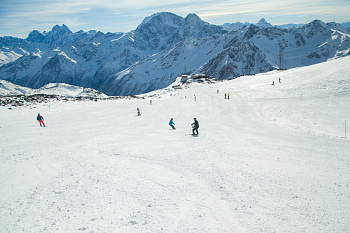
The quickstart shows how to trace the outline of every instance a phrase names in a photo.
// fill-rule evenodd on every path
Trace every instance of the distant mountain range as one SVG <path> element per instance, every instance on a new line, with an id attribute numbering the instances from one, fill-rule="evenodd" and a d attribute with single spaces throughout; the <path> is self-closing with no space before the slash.
<path id="1" fill-rule="evenodd" d="M 257 23 L 248 23 L 250 22 L 243 23 L 239 22 L 235 23 L 228 23 L 221 25 L 227 30 L 237 30 L 243 28 L 244 26 L 248 26 L 252 24 L 253 24 L 261 28 L 275 27 L 283 29 L 294 28 L 300 27 L 306 25 L 304 24 L 292 24 L 294 23 L 289 24 L 277 25 L 272 25 L 269 23 L 263 18 Z M 343 23 L 338 24 L 346 29 L 345 30 L 349 31 L 350 26 L 350 22 L 345 22 Z"/>
<path id="2" fill-rule="evenodd" d="M 39 88 L 49 83 L 65 83 L 78 86 L 93 88 L 109 95 L 123 95 L 144 93 L 168 86 L 181 74 L 189 74 L 204 73 L 218 79 L 230 79 L 244 75 L 251 75 L 280 68 L 285 69 L 319 63 L 334 58 L 350 55 L 350 29 L 336 23 L 325 23 L 319 20 L 315 20 L 306 25 L 292 25 L 274 26 L 262 19 L 256 24 L 243 23 L 227 24 L 219 26 L 210 24 L 202 20 L 195 14 L 190 14 L 185 18 L 172 13 L 162 12 L 145 18 L 141 24 L 134 30 L 128 33 L 105 33 L 93 31 L 86 32 L 82 31 L 72 33 L 66 25 L 57 25 L 49 32 L 32 31 L 25 40 L 12 37 L 0 37 L 0 78 L 22 86 L 33 88 Z"/>

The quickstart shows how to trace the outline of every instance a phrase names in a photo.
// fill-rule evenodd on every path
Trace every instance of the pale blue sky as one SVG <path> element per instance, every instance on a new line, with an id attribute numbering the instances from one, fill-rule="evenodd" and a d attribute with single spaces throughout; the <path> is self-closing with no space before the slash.
<path id="1" fill-rule="evenodd" d="M 126 1 L 114 0 L 0 0 L 0 36 L 12 36 L 24 38 L 33 30 L 48 31 L 56 24 L 60 25 L 65 24 L 74 32 L 81 30 L 87 31 L 92 30 L 98 30 L 104 32 L 129 32 L 135 29 L 142 21 L 146 17 L 158 12 L 172 12 L 185 18 L 190 13 L 195 13 L 204 20 L 212 24 L 220 25 L 225 23 L 244 22 L 256 23 L 263 17 L 270 23 L 274 25 L 292 23 L 308 23 L 315 19 L 319 19 L 325 22 L 334 22 L 341 23 L 350 21 L 350 0 L 315 0 L 311 1 L 301 0 L 289 0 L 287 1 L 275 0 L 200 0 L 195 2 L 191 0 L 130 0 Z"/>

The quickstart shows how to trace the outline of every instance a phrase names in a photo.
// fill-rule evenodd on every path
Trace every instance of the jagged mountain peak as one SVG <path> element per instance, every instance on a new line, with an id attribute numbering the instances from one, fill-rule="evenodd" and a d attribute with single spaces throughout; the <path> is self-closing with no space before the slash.
<path id="1" fill-rule="evenodd" d="M 71 30 L 64 24 L 61 26 L 59 25 L 55 25 L 50 32 L 43 32 L 43 33 L 37 30 L 33 30 L 28 36 L 26 39 L 29 42 L 37 42 L 41 43 L 42 42 L 46 43 L 50 43 L 55 40 L 56 40 L 60 37 L 65 35 L 72 34 Z"/>
<path id="2" fill-rule="evenodd" d="M 70 30 L 67 26 L 63 24 L 62 26 L 56 25 L 52 28 L 52 30 L 48 32 L 43 42 L 48 44 L 55 43 L 58 45 L 60 44 L 60 38 L 64 37 L 64 36 L 72 34 L 72 33 Z"/>
<path id="3" fill-rule="evenodd" d="M 300 28 L 301 33 L 305 35 L 309 38 L 314 37 L 319 35 L 326 36 L 327 36 L 332 34 L 332 30 L 322 21 L 317 19 L 305 25 Z"/>
<path id="4" fill-rule="evenodd" d="M 193 13 L 189 13 L 185 19 L 184 24 L 187 25 L 191 25 L 193 27 L 200 27 L 209 26 L 210 24 L 204 21 L 197 15 Z M 214 26 L 213 24 L 212 26 Z"/>
<path id="5" fill-rule="evenodd" d="M 56 25 L 52 28 L 51 32 L 53 33 L 55 32 L 59 32 L 63 34 L 70 34 L 72 33 L 68 27 L 64 24 L 62 26 Z"/>
<path id="6" fill-rule="evenodd" d="M 248 41 L 235 41 L 230 44 L 230 46 L 225 49 L 220 53 L 212 59 L 205 64 L 204 69 L 208 74 L 219 79 L 229 79 L 241 76 L 247 74 L 253 74 L 273 70 L 273 66 L 267 62 L 266 55 L 256 46 L 252 42 Z"/>
<path id="7" fill-rule="evenodd" d="M 260 19 L 258 23 L 255 25 L 261 28 L 266 28 L 271 27 L 273 26 L 264 19 L 266 18 L 261 18 L 263 19 Z"/>
<path id="8" fill-rule="evenodd" d="M 176 27 L 180 26 L 183 21 L 183 18 L 175 14 L 168 12 L 159 12 L 145 18 L 141 24 L 137 27 L 136 31 L 138 30 L 142 30 L 142 28 L 146 28 L 150 26 L 151 25 L 167 25 L 171 26 Z"/>
<path id="9" fill-rule="evenodd" d="M 26 39 L 28 42 L 39 42 L 39 43 L 43 41 L 45 39 L 45 35 L 37 30 L 33 30 L 28 36 Z"/>
<path id="10" fill-rule="evenodd" d="M 259 33 L 262 29 L 261 29 L 257 26 L 253 24 L 249 25 L 249 26 L 244 36 L 245 36 L 246 39 L 250 39 L 251 38 L 255 35 Z"/>
<path id="11" fill-rule="evenodd" d="M 266 22 L 265 18 L 263 18 L 259 20 L 258 24 L 267 24 L 267 20 Z"/>
<path id="12" fill-rule="evenodd" d="M 318 19 L 314 20 L 311 22 L 303 26 L 305 28 L 320 29 L 329 29 L 329 27 L 322 21 Z"/>
<path id="13" fill-rule="evenodd" d="M 145 50 L 150 49 L 155 50 L 163 46 L 164 38 L 167 38 L 172 35 L 175 31 L 179 29 L 183 23 L 184 19 L 181 17 L 172 13 L 166 12 L 160 12 L 147 17 L 143 21 L 133 32 L 129 33 L 130 38 L 132 38 L 132 43 L 136 42 L 136 44 L 140 49 Z M 142 42 L 143 43 L 137 43 Z"/>
<path id="14" fill-rule="evenodd" d="M 322 21 L 318 19 L 316 19 L 309 23 L 310 25 L 319 26 L 325 26 L 325 23 Z"/>
<path id="15" fill-rule="evenodd" d="M 186 18 L 187 21 L 201 21 L 200 17 L 196 14 L 194 13 L 189 13 Z"/>
<path id="16" fill-rule="evenodd" d="M 204 21 L 199 17 L 195 14 L 191 13 L 190 15 L 189 13 L 185 19 L 184 23 L 179 31 L 180 34 L 185 37 L 197 37 L 202 38 L 200 37 L 205 37 L 217 34 L 222 34 L 228 32 L 225 30 L 220 26 L 209 24 L 210 23 Z"/>
<path id="17" fill-rule="evenodd" d="M 193 34 L 197 34 L 196 32 L 204 28 L 209 31 L 216 33 L 220 32 L 221 27 L 215 25 L 211 25 L 203 20 L 197 15 L 193 13 L 187 14 L 186 18 L 182 18 L 182 17 L 172 13 L 166 12 L 160 12 L 145 18 L 143 22 L 138 26 L 136 30 L 135 29 L 136 34 L 140 32 L 144 34 L 151 31 L 154 37 L 160 34 L 166 32 L 165 35 L 167 36 L 176 31 L 174 30 L 179 30 L 181 35 L 186 36 L 192 36 Z"/>

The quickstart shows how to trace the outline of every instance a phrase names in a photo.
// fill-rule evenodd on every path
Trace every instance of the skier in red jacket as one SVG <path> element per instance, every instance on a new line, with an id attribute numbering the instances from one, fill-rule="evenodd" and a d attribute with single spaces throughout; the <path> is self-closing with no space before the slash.
<path id="1" fill-rule="evenodd" d="M 39 121 L 41 128 L 43 124 L 44 128 L 45 127 L 45 123 L 43 122 L 44 118 L 38 113 L 37 120 Z"/>

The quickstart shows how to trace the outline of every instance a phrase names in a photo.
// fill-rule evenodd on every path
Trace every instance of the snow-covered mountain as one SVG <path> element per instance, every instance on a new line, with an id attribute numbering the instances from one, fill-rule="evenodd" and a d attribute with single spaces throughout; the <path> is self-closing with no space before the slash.
<path id="1" fill-rule="evenodd" d="M 260 22 L 254 24 L 254 23 L 245 22 L 245 23 L 240 22 L 232 23 L 226 23 L 222 25 L 223 28 L 228 31 L 238 30 L 243 28 L 244 26 L 248 26 L 252 24 L 256 25 L 256 26 L 264 28 L 269 27 L 275 27 L 283 29 L 288 29 L 301 27 L 305 25 L 306 24 L 300 24 L 293 23 L 277 25 L 273 25 L 269 23 L 263 18 L 262 19 L 258 21 Z M 350 33 L 350 22 L 347 22 L 339 24 L 338 23 L 330 22 L 331 23 L 327 23 L 327 25 L 336 25 L 336 27 L 342 26 L 341 27 L 342 29 L 341 30 L 346 32 L 349 33 Z"/>
<path id="2" fill-rule="evenodd" d="M 85 88 L 77 86 L 70 85 L 65 83 L 50 83 L 40 88 L 36 89 L 32 89 L 27 87 L 23 87 L 4 80 L 0 80 L 0 96 L 24 95 L 32 95 L 39 94 L 52 95 L 56 95 L 68 97 L 99 97 L 103 98 L 108 96 L 101 92 L 90 88 Z"/>
<path id="3" fill-rule="evenodd" d="M 72 33 L 66 25 L 56 26 L 50 31 L 41 33 L 37 31 L 31 32 L 26 40 L 9 37 L 0 38 L 1 51 L 0 56 L 0 78 L 21 85 L 33 88 L 39 88 L 49 83 L 65 83 L 78 86 L 95 88 L 109 95 L 123 95 L 144 93 L 165 87 L 172 83 L 178 75 L 185 73 L 189 74 L 204 73 L 219 79 L 229 79 L 248 74 L 256 74 L 278 68 L 290 68 L 314 64 L 336 57 L 346 56 L 350 54 L 350 37 L 348 29 L 334 23 L 326 24 L 318 20 L 297 28 L 285 29 L 274 27 L 263 19 L 256 24 L 244 25 L 236 25 L 236 30 L 231 30 L 227 27 L 212 25 L 200 19 L 196 14 L 190 14 L 184 18 L 170 12 L 162 12 L 147 17 L 134 31 L 127 33 L 105 33 L 93 31 Z"/>
<path id="4" fill-rule="evenodd" d="M 0 80 L 0 96 L 18 95 L 24 95 L 30 93 L 33 89 L 27 87 L 23 87 L 12 83 L 4 80 Z"/>
<path id="5" fill-rule="evenodd" d="M 263 18 L 258 21 L 260 22 L 255 23 L 251 23 L 247 22 L 243 23 L 242 22 L 230 23 L 226 23 L 222 25 L 223 28 L 228 31 L 232 31 L 239 30 L 246 26 L 251 26 L 249 25 L 253 24 L 261 28 L 274 27 L 283 28 L 281 29 L 294 28 L 299 27 L 305 25 L 303 24 L 293 24 L 277 25 L 273 25 L 269 23 Z"/>
<path id="6" fill-rule="evenodd" d="M 235 23 L 226 23 L 222 25 L 223 29 L 229 31 L 234 31 L 239 30 L 245 27 L 246 26 L 248 26 L 252 24 L 247 22 L 245 23 L 237 22 Z"/>

